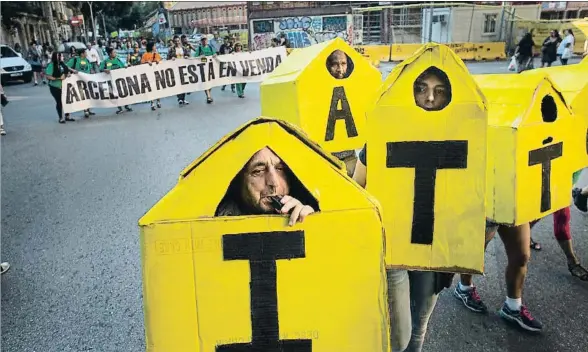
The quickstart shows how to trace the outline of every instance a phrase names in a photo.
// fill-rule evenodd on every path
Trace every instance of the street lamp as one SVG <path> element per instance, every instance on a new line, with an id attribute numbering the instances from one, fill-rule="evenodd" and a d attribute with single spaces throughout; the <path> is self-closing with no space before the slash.
<path id="1" fill-rule="evenodd" d="M 93 10 L 92 1 L 87 1 L 88 4 L 90 9 L 90 15 L 92 23 L 92 36 L 94 41 L 96 41 L 96 29 L 95 22 L 93 14 Z"/>

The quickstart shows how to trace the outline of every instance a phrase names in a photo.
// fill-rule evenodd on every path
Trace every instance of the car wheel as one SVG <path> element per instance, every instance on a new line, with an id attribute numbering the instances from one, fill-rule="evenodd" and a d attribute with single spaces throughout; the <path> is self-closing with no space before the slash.
<path id="1" fill-rule="evenodd" d="M 33 76 L 32 72 L 30 73 L 28 73 L 23 76 L 23 79 L 24 83 L 30 83 L 32 80 Z"/>

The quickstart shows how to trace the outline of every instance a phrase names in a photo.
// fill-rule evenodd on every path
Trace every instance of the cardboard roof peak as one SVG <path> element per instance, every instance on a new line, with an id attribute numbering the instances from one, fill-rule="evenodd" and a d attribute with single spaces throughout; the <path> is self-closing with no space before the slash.
<path id="1" fill-rule="evenodd" d="M 588 81 L 588 65 L 576 64 L 575 65 L 555 66 L 524 71 L 522 75 L 537 75 L 542 76 L 547 75 L 554 84 L 557 90 L 561 92 L 576 91 L 582 90 Z"/>
<path id="2" fill-rule="evenodd" d="M 317 65 L 325 65 L 327 57 L 335 50 L 342 48 L 351 59 L 355 68 L 359 65 L 366 65 L 373 69 L 370 63 L 366 60 L 354 49 L 342 39 L 338 37 L 322 43 L 312 45 L 308 47 L 297 49 L 291 52 L 283 62 L 264 80 L 262 84 L 282 83 L 284 81 L 291 81 L 299 79 L 304 72 L 312 66 Z M 315 60 L 323 55 L 325 60 Z"/>
<path id="3" fill-rule="evenodd" d="M 239 135 L 251 126 L 266 123 L 276 123 L 291 134 L 300 140 L 305 144 L 323 157 L 337 168 L 344 171 L 345 167 L 344 164 L 332 155 L 323 150 L 319 145 L 308 137 L 304 131 L 297 126 L 276 118 L 261 116 L 247 122 L 239 127 L 228 137 L 223 138 L 216 143 L 204 153 L 183 170 L 180 175 L 179 180 L 181 180 L 189 175 L 191 171 L 197 167 L 225 144 Z"/>
<path id="4" fill-rule="evenodd" d="M 487 110 L 487 102 L 485 97 L 480 90 L 462 60 L 448 46 L 438 43 L 431 42 L 424 45 L 410 57 L 394 67 L 381 86 L 377 95 L 376 105 L 385 97 L 387 93 L 402 75 L 407 68 L 420 60 L 427 60 L 424 56 L 428 51 L 433 54 L 429 65 L 435 66 L 442 70 L 447 74 L 450 79 L 453 74 L 442 69 L 447 65 L 453 65 L 458 72 L 463 73 L 463 81 L 480 103 L 480 109 Z"/>
<path id="5" fill-rule="evenodd" d="M 528 114 L 536 99 L 538 91 L 546 84 L 554 93 L 553 98 L 559 100 L 570 115 L 571 113 L 569 106 L 564 98 L 558 85 L 546 73 L 528 74 L 527 75 L 515 74 L 481 74 L 473 75 L 474 79 L 482 90 L 488 101 L 490 107 L 488 116 L 490 124 L 496 126 L 509 126 L 515 129 L 518 128 Z"/>
<path id="6" fill-rule="evenodd" d="M 265 147 L 269 148 L 289 167 L 300 182 L 317 202 L 322 212 L 333 212 L 351 210 L 374 209 L 381 215 L 378 201 L 348 177 L 344 163 L 327 153 L 317 144 L 308 138 L 300 128 L 281 120 L 267 117 L 259 117 L 248 122 L 225 136 L 182 171 L 177 184 L 158 201 L 152 208 L 147 211 L 139 221 L 139 226 L 150 226 L 157 223 L 165 223 L 215 219 L 216 210 L 226 194 L 231 183 L 254 154 Z M 346 197 L 341 197 L 342 192 Z"/>

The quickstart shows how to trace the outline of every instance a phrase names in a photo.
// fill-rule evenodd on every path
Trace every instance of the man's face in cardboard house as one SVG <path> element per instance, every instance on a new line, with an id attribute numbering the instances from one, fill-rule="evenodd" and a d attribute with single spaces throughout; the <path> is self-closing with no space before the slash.
<path id="1" fill-rule="evenodd" d="M 414 86 L 414 94 L 416 105 L 428 111 L 438 111 L 443 109 L 449 103 L 450 97 L 450 88 L 448 85 L 436 71 L 427 70 L 416 79 Z"/>
<path id="2" fill-rule="evenodd" d="M 279 157 L 267 147 L 255 153 L 244 168 L 243 183 L 241 189 L 241 197 L 244 204 L 248 207 L 260 213 L 276 213 L 271 205 L 271 201 L 268 197 L 276 195 L 281 196 L 288 195 L 290 191 L 287 176 L 286 166 Z"/>
<path id="3" fill-rule="evenodd" d="M 339 79 L 343 79 L 346 73 L 348 65 L 347 61 L 347 57 L 345 53 L 340 50 L 336 50 L 329 56 L 328 61 L 328 69 L 330 73 L 334 78 Z"/>

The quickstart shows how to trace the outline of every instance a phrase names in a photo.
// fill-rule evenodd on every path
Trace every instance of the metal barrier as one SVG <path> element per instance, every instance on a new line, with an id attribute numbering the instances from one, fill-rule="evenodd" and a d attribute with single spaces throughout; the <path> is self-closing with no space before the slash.
<path id="1" fill-rule="evenodd" d="M 413 55 L 413 54 L 425 44 L 403 44 L 381 45 L 364 45 L 354 46 L 355 50 L 367 58 L 370 62 L 376 66 L 381 62 L 399 62 L 405 60 Z M 505 42 L 491 42 L 487 43 L 450 43 L 444 44 L 450 47 L 463 61 L 472 61 L 501 60 L 506 58 L 505 48 Z M 287 49 L 288 54 L 299 49 Z"/>

